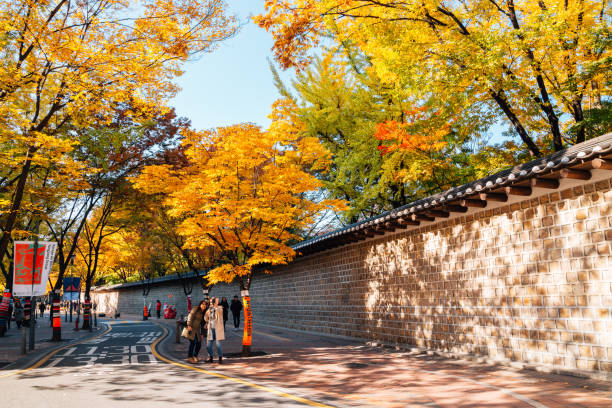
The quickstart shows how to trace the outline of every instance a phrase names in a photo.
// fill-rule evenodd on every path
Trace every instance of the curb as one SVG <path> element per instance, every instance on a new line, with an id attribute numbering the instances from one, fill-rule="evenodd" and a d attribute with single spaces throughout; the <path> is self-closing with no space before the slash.
<path id="1" fill-rule="evenodd" d="M 304 404 L 304 406 L 310 406 L 330 408 L 344 408 L 349 406 L 344 403 L 340 404 L 340 401 L 332 401 L 328 398 L 322 396 L 310 397 L 304 390 L 298 389 L 290 389 L 276 385 L 267 385 L 264 383 L 259 384 L 260 379 L 244 376 L 238 377 L 233 375 L 225 374 L 219 370 L 219 365 L 209 366 L 206 369 L 198 366 L 190 366 L 169 351 L 168 341 L 173 339 L 174 328 L 169 329 L 158 323 L 157 325 L 165 329 L 165 336 L 156 343 L 154 343 L 154 348 L 158 354 L 170 363 L 183 368 L 198 371 L 208 375 L 234 382 L 251 387 Z"/>

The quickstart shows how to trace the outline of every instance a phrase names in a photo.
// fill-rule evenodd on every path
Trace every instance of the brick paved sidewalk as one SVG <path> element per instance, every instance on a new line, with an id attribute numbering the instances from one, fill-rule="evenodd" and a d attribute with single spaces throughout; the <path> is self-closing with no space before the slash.
<path id="1" fill-rule="evenodd" d="M 98 332 L 103 328 L 100 324 L 90 332 L 86 330 L 75 331 L 76 314 L 73 315 L 73 321 L 65 322 L 65 316 L 62 312 L 61 319 L 62 329 L 60 342 L 51 342 L 52 328 L 49 321 L 49 311 L 42 317 L 37 317 L 35 331 L 35 350 L 29 350 L 29 328 L 26 329 L 27 333 L 27 352 L 25 355 L 21 354 L 22 334 L 22 330 L 17 328 L 15 321 L 11 322 L 11 327 L 6 333 L 4 337 L 0 337 L 0 369 L 11 368 L 14 362 L 21 363 L 20 360 L 29 361 L 35 359 L 50 350 L 74 340 L 90 336 Z M 81 321 L 79 326 L 82 326 L 82 315 Z"/>
<path id="2" fill-rule="evenodd" d="M 414 407 L 604 407 L 612 407 L 612 383 L 538 372 L 440 357 L 423 353 L 412 353 L 384 348 L 373 348 L 360 343 L 319 335 L 300 333 L 283 329 L 256 325 L 253 336 L 253 351 L 265 351 L 267 355 L 256 357 L 225 357 L 223 365 L 198 363 L 199 367 L 263 384 L 306 395 L 315 400 L 334 401 L 337 406 Z M 186 361 L 188 342 L 184 339 L 176 345 L 174 333 L 175 321 L 153 318 L 152 321 L 164 324 L 170 331 L 170 336 L 162 345 L 161 351 L 177 360 Z M 240 353 L 242 330 L 236 332 L 228 321 L 223 354 Z M 205 344 L 199 357 L 206 358 Z"/>

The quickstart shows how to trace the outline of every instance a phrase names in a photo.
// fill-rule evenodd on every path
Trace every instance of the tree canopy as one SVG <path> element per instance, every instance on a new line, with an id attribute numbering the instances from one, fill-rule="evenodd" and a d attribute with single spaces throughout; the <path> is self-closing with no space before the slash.
<path id="1" fill-rule="evenodd" d="M 167 197 L 163 203 L 169 207 L 169 215 L 181 218 L 180 233 L 186 237 L 185 247 L 193 249 L 215 248 L 222 263 L 209 271 L 207 277 L 210 283 L 231 282 L 238 276 L 242 287 L 248 289 L 253 266 L 286 263 L 295 256 L 295 251 L 288 245 L 299 238 L 292 231 L 307 227 L 317 213 L 328 207 L 340 207 L 341 203 L 331 200 L 316 202 L 309 200 L 304 194 L 320 187 L 320 182 L 304 170 L 321 169 L 327 165 L 327 155 L 316 138 L 305 137 L 295 128 L 286 108 L 290 101 L 282 100 L 276 104 L 273 124 L 267 132 L 252 124 L 243 124 L 219 128 L 202 132 L 188 132 L 183 142 L 188 164 L 177 168 L 169 165 L 148 166 L 135 181 L 136 187 L 150 194 L 162 193 Z"/>
<path id="2" fill-rule="evenodd" d="M 444 116 L 458 117 L 466 113 L 480 112 L 484 121 L 494 116 L 509 123 L 531 155 L 538 156 L 597 135 L 590 123 L 596 117 L 609 115 L 610 79 L 610 19 L 605 2 L 590 0 L 493 1 L 471 0 L 457 2 L 434 0 L 419 1 L 327 0 L 268 0 L 266 4 L 266 13 L 255 18 L 258 24 L 272 33 L 275 39 L 274 52 L 281 66 L 302 68 L 309 64 L 309 51 L 331 39 L 335 43 L 351 42 L 363 52 L 371 63 L 371 68 L 384 83 L 410 95 L 417 106 L 435 106 Z"/>
<path id="3" fill-rule="evenodd" d="M 57 202 L 64 199 L 73 200 L 79 191 L 86 195 L 93 179 L 92 156 L 106 148 L 112 150 L 125 145 L 127 134 L 112 133 L 113 139 L 108 139 L 103 129 L 115 120 L 119 112 L 140 122 L 166 110 L 166 101 L 178 91 L 174 79 L 182 73 L 180 65 L 190 58 L 214 50 L 218 43 L 234 35 L 238 28 L 236 19 L 227 13 L 225 2 L 220 0 L 147 1 L 97 0 L 86 1 L 60 0 L 48 1 L 18 0 L 0 3 L 0 120 L 0 212 L 0 264 L 9 252 L 9 244 L 20 228 L 37 229 L 41 219 L 47 221 L 49 213 L 58 208 L 69 209 L 71 204 Z M 71 228 L 68 220 L 61 228 Z M 57 201 L 49 207 L 50 200 Z"/>

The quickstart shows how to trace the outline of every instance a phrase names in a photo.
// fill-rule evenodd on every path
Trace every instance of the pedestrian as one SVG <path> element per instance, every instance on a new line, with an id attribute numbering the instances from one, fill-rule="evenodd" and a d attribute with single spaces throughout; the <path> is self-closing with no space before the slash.
<path id="1" fill-rule="evenodd" d="M 7 329 L 7 319 L 9 322 L 11 317 L 8 313 L 11 295 L 9 291 L 4 291 L 2 298 L 0 302 L 0 337 L 4 336 Z"/>
<path id="2" fill-rule="evenodd" d="M 229 309 L 229 305 L 226 298 L 224 297 L 223 297 L 219 305 L 223 307 L 223 326 L 225 330 L 226 323 L 228 319 Z"/>
<path id="3" fill-rule="evenodd" d="M 156 303 L 156 308 L 157 318 L 160 319 L 161 317 L 161 309 L 162 305 L 159 299 L 158 299 Z"/>
<path id="4" fill-rule="evenodd" d="M 188 316 L 187 321 L 188 338 L 190 342 L 187 361 L 191 363 L 196 363 L 199 361 L 198 354 L 201 348 L 201 344 L 203 336 L 202 330 L 203 328 L 203 316 L 207 308 L 206 301 L 202 300 L 198 306 L 193 307 Z"/>
<path id="5" fill-rule="evenodd" d="M 8 310 L 7 329 L 10 329 L 11 321 L 13 314 L 14 306 L 14 302 L 13 298 L 11 298 L 9 299 Z"/>
<path id="6" fill-rule="evenodd" d="M 39 304 L 40 318 L 44 317 L 45 308 L 45 304 L 42 300 Z"/>
<path id="7" fill-rule="evenodd" d="M 240 314 L 243 307 L 237 295 L 235 295 L 231 303 L 230 309 L 232 312 L 234 325 L 236 329 L 239 328 L 240 322 Z"/>
<path id="8" fill-rule="evenodd" d="M 209 357 L 207 363 L 213 363 L 213 341 L 216 342 L 218 360 L 219 364 L 222 364 L 223 353 L 221 341 L 225 340 L 224 328 L 223 325 L 223 309 L 219 304 L 217 298 L 212 298 L 209 309 L 206 312 L 204 318 L 208 325 L 207 336 L 207 349 Z"/>
<path id="9" fill-rule="evenodd" d="M 20 300 L 20 299 L 15 298 L 14 313 L 15 321 L 18 329 L 20 329 L 23 323 L 24 315 L 24 311 L 23 306 Z"/>

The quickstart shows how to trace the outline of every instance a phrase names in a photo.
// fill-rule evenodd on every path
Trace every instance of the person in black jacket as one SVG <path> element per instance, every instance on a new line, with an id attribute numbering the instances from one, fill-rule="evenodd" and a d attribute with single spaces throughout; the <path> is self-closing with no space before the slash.
<path id="1" fill-rule="evenodd" d="M 240 314 L 243 307 L 242 304 L 238 298 L 238 296 L 234 296 L 234 298 L 231 303 L 230 309 L 232 312 L 233 316 L 233 320 L 235 328 L 238 328 L 240 324 Z"/>
<path id="2" fill-rule="evenodd" d="M 223 322 L 224 328 L 225 330 L 225 326 L 228 319 L 229 307 L 229 305 L 226 298 L 224 296 L 219 304 L 219 305 L 223 307 Z"/>
<path id="3" fill-rule="evenodd" d="M 9 299 L 8 310 L 7 329 L 10 329 L 10 325 L 13 313 L 14 307 L 13 308 L 14 299 L 12 298 Z"/>

